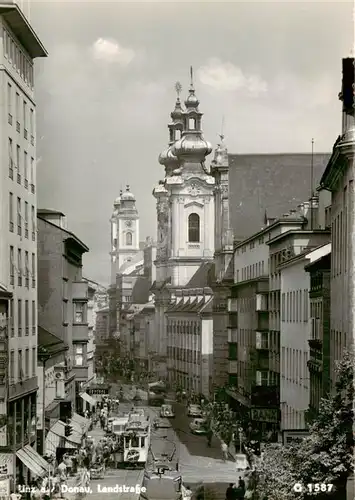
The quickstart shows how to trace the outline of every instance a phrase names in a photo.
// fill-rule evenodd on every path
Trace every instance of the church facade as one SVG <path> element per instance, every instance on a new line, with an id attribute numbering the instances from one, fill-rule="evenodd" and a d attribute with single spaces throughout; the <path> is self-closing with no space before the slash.
<path id="1" fill-rule="evenodd" d="M 157 241 L 156 280 L 152 288 L 155 305 L 155 323 L 159 355 L 165 360 L 166 376 L 170 384 L 209 395 L 212 391 L 213 353 L 213 309 L 220 311 L 220 295 L 225 296 L 221 325 L 221 334 L 228 317 L 226 303 L 227 292 L 221 285 L 233 251 L 233 238 L 229 226 L 228 183 L 228 155 L 223 143 L 217 148 L 211 169 L 206 168 L 206 158 L 212 151 L 212 147 L 204 138 L 202 130 L 202 116 L 192 77 L 189 92 L 183 108 L 179 95 L 180 88 L 177 83 L 178 95 L 169 126 L 169 145 L 159 156 L 159 163 L 165 167 L 165 176 L 153 190 L 153 194 L 157 201 Z M 216 287 L 216 300 L 212 287 Z"/>

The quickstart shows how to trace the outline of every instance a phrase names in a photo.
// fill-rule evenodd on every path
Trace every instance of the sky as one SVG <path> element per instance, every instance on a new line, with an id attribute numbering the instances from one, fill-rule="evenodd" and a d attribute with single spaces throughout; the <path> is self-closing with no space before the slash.
<path id="1" fill-rule="evenodd" d="M 203 117 L 204 136 L 215 146 L 223 124 L 229 153 L 310 152 L 312 136 L 315 141 L 315 152 L 328 152 L 341 131 L 341 106 L 338 98 L 341 82 L 341 58 L 351 55 L 354 39 L 351 2 L 128 2 L 71 2 L 46 0 L 31 3 L 31 23 L 48 51 L 48 58 L 36 60 L 37 135 L 37 160 L 38 207 L 59 210 L 66 214 L 68 226 L 91 250 L 84 258 L 84 275 L 103 284 L 109 284 L 110 268 L 110 220 L 114 200 L 128 183 L 136 196 L 140 219 L 140 240 L 150 236 L 156 239 L 156 213 L 152 189 L 164 175 L 164 169 L 158 162 L 158 156 L 168 143 L 168 125 L 175 100 L 175 84 L 178 80 L 183 86 L 182 98 L 188 93 L 190 65 L 194 68 L 195 87 Z"/>

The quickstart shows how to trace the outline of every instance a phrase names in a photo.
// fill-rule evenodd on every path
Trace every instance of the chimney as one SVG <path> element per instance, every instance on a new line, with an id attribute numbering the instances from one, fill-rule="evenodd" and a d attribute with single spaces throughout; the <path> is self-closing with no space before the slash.
<path id="1" fill-rule="evenodd" d="M 295 217 L 297 213 L 297 210 L 295 209 L 291 209 L 289 212 L 290 216 Z"/>
<path id="2" fill-rule="evenodd" d="M 311 202 L 307 201 L 301 204 L 303 205 L 302 212 L 301 212 L 303 216 L 303 217 L 308 218 L 309 216 L 310 203 Z"/>

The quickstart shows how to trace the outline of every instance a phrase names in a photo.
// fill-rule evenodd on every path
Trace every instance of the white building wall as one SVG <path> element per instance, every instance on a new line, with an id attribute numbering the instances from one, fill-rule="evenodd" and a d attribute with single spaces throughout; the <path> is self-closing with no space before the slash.
<path id="1" fill-rule="evenodd" d="M 281 269 L 281 314 L 280 337 L 281 360 L 280 377 L 281 423 L 281 429 L 305 429 L 305 423 L 304 416 L 309 404 L 309 374 L 307 364 L 309 357 L 309 350 L 308 341 L 310 337 L 309 302 L 310 275 L 303 269 L 308 260 L 302 259 Z"/>
<path id="2" fill-rule="evenodd" d="M 36 214 L 37 210 L 36 153 L 36 106 L 34 100 L 33 63 L 21 44 L 13 34 L 4 20 L 0 18 L 0 23 L 4 30 L 2 37 L 0 56 L 1 69 L 0 74 L 0 128 L 1 134 L 0 173 L 0 281 L 13 295 L 10 312 L 13 328 L 9 341 L 10 364 L 9 369 L 9 383 L 14 384 L 19 380 L 20 368 L 24 378 L 36 377 L 37 361 L 37 237 Z M 17 70 L 10 56 L 10 41 L 16 52 L 16 62 L 21 52 L 24 61 L 22 69 Z M 28 286 L 26 286 L 26 251 L 28 255 Z M 10 157 L 13 165 L 13 178 L 10 178 L 9 171 Z M 13 271 L 11 271 L 10 256 L 10 246 L 13 250 Z M 19 333 L 19 307 L 21 307 L 22 327 Z M 10 193 L 12 193 L 12 211 L 10 207 Z M 12 152 L 8 139 L 12 140 Z M 18 365 L 22 358 L 22 366 Z M 11 222 L 14 229 L 10 229 Z"/>
<path id="3" fill-rule="evenodd" d="M 211 318 L 209 319 L 202 319 L 201 326 L 201 393 L 208 397 L 210 394 L 210 377 L 212 374 L 212 370 L 213 342 L 213 319 Z"/>

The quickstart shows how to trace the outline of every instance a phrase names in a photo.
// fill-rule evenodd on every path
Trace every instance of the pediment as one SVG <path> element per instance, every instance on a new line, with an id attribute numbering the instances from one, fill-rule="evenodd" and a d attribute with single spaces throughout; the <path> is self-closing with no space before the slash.
<path id="1" fill-rule="evenodd" d="M 204 205 L 202 202 L 195 200 L 191 200 L 184 204 L 184 207 L 187 208 L 192 206 L 196 206 L 203 209 Z"/>

